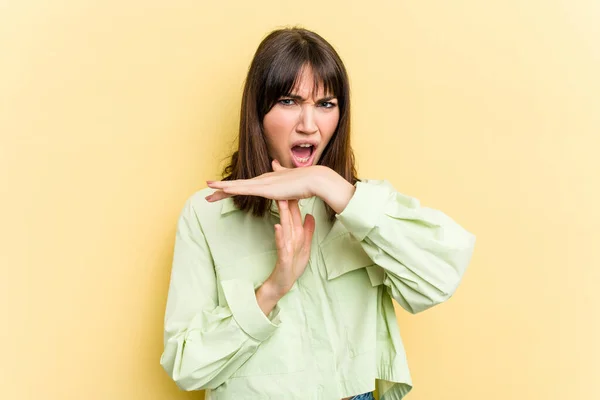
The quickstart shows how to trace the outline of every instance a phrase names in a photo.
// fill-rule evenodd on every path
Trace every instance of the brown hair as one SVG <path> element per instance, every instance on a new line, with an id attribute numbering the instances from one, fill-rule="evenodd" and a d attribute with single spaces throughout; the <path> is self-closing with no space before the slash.
<path id="1" fill-rule="evenodd" d="M 353 185 L 358 181 L 355 167 L 354 156 L 350 143 L 350 93 L 349 82 L 346 70 L 339 56 L 332 46 L 319 35 L 303 28 L 294 27 L 275 30 L 266 36 L 259 45 L 251 63 L 245 83 L 242 99 L 239 130 L 239 148 L 232 154 L 230 164 L 222 171 L 223 180 L 251 179 L 265 173 L 273 171 L 263 132 L 263 118 L 281 97 L 289 95 L 297 80 L 303 67 L 307 65 L 312 68 L 316 84 L 312 91 L 316 92 L 322 84 L 326 94 L 332 94 L 337 97 L 340 114 L 338 125 L 335 131 L 317 163 L 329 167 Z M 238 195 L 232 197 L 236 206 L 245 211 L 251 211 L 256 216 L 263 216 L 271 206 L 273 200 L 258 196 Z M 325 204 L 328 217 L 331 222 L 335 219 L 335 211 Z"/>

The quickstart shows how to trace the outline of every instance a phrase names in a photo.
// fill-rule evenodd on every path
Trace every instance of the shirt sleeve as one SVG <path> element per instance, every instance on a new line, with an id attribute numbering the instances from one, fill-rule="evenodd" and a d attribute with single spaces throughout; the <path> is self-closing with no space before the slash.
<path id="1" fill-rule="evenodd" d="M 469 232 L 441 211 L 421 206 L 418 199 L 397 192 L 387 180 L 367 180 L 357 182 L 355 193 L 344 210 L 336 216 L 355 239 L 358 240 L 369 257 L 376 265 L 367 267 L 370 276 L 379 275 L 389 294 L 405 309 L 414 314 L 425 310 L 450 298 L 456 290 L 471 259 L 476 239 L 475 235 Z"/>
<path id="2" fill-rule="evenodd" d="M 243 280 L 233 279 L 220 282 L 227 304 L 218 304 L 217 282 L 211 253 L 190 198 L 186 203 L 178 221 L 170 281 L 164 321 L 164 349 L 159 363 L 182 390 L 214 389 L 223 383 L 256 352 L 261 343 L 269 338 L 280 325 L 278 304 L 267 317 L 258 306 L 253 283 Z"/>

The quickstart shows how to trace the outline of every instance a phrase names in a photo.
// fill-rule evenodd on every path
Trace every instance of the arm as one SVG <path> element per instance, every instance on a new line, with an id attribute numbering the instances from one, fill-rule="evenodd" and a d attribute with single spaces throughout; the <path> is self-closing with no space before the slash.
<path id="1" fill-rule="evenodd" d="M 360 244 L 370 258 L 376 265 L 377 271 L 367 271 L 371 274 L 379 274 L 388 292 L 403 308 L 412 313 L 418 313 L 446 300 L 454 294 L 471 259 L 476 237 L 442 212 L 431 208 L 421 207 L 418 200 L 397 192 L 387 180 L 370 180 L 363 182 L 357 182 L 354 187 L 333 171 L 337 178 L 331 174 L 327 175 L 328 183 L 319 185 L 328 191 L 321 193 L 322 197 L 337 213 L 336 217 Z"/>
<path id="2" fill-rule="evenodd" d="M 279 326 L 279 309 L 267 285 L 261 286 L 256 292 L 251 282 L 234 279 L 220 282 L 227 304 L 218 304 L 216 276 L 210 251 L 190 198 L 185 205 L 178 222 L 171 276 L 164 322 L 164 350 L 159 363 L 182 390 L 213 389 L 225 382 L 235 371 L 255 353 L 257 349 Z M 272 314 L 269 319 L 264 313 Z"/>

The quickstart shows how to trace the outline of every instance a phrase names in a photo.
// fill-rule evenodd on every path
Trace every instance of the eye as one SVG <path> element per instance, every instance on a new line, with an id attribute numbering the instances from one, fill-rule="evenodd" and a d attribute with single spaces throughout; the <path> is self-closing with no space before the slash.
<path id="1" fill-rule="evenodd" d="M 281 99 L 277 102 L 285 106 L 289 106 L 294 105 L 295 101 L 292 99 Z"/>
<path id="2" fill-rule="evenodd" d="M 337 104 L 333 102 L 329 101 L 321 102 L 319 106 L 325 108 L 333 108 L 337 106 Z"/>

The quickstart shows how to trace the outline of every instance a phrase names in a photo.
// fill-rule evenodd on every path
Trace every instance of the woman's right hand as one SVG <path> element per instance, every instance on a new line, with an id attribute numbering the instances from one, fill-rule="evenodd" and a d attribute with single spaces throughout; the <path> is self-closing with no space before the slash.
<path id="1" fill-rule="evenodd" d="M 298 204 L 298 200 L 276 200 L 280 216 L 280 223 L 275 225 L 275 237 L 278 254 L 278 259 L 273 271 L 267 280 L 272 289 L 279 298 L 285 295 L 305 270 L 311 253 L 311 247 L 312 239 L 315 228 L 315 221 L 313 215 L 307 214 L 303 225 L 302 218 Z"/>

